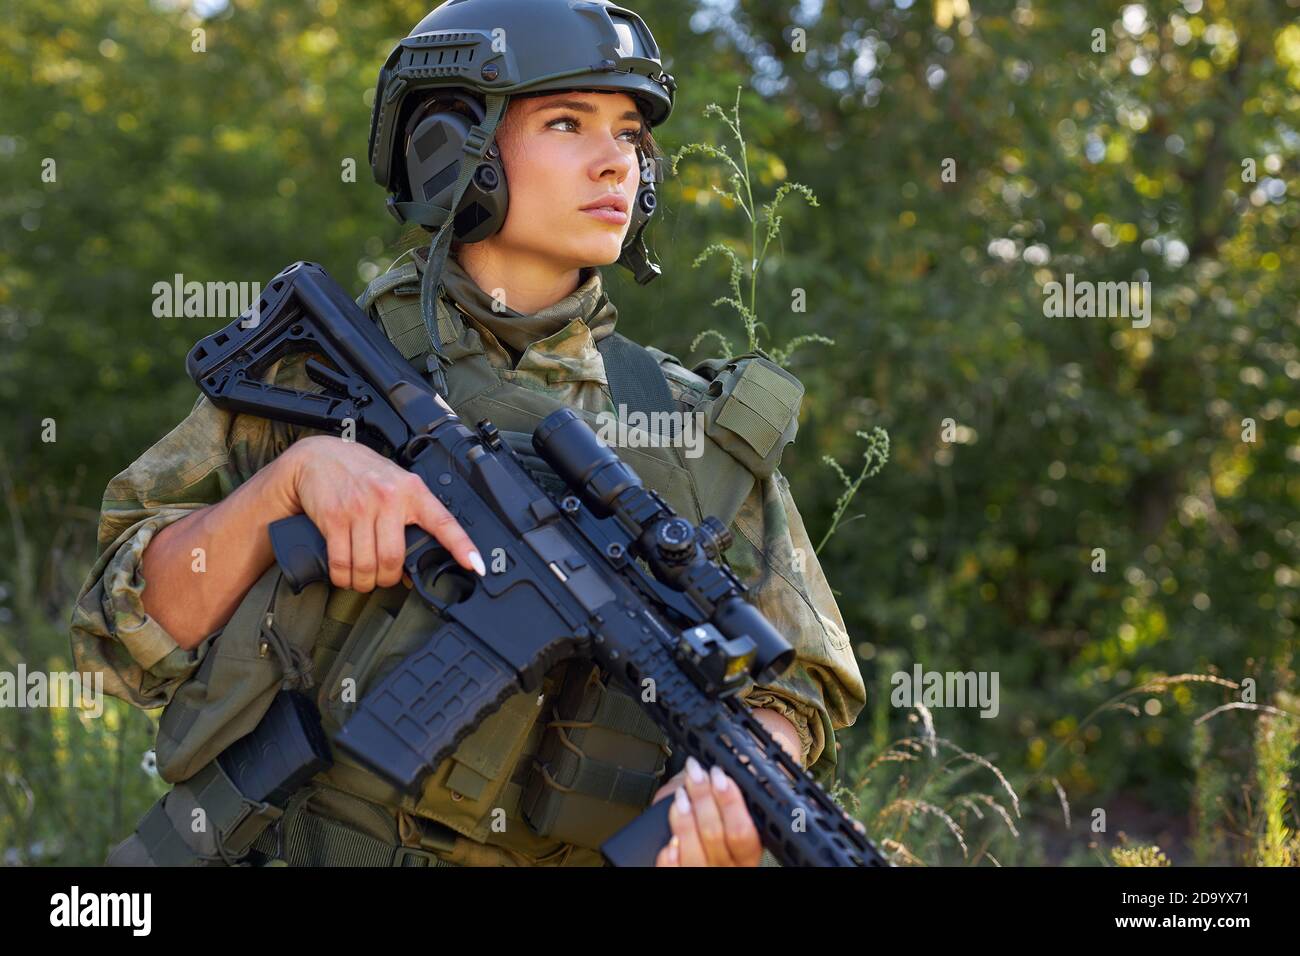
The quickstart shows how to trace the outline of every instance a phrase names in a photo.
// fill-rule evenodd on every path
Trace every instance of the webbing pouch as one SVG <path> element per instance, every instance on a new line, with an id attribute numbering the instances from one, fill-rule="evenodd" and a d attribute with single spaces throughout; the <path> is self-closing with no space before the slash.
<path id="1" fill-rule="evenodd" d="M 330 766 L 330 752 L 314 702 L 297 691 L 281 690 L 254 731 L 229 747 L 213 761 L 168 792 L 148 810 L 135 831 L 135 841 L 144 852 L 116 853 L 119 858 L 135 856 L 134 862 L 164 866 L 234 865 L 243 862 L 248 850 L 268 827 L 280 820 L 294 795 L 312 776 Z"/>
<path id="2" fill-rule="evenodd" d="M 660 785 L 670 750 L 664 735 L 635 700 L 604 682 L 601 671 L 590 660 L 573 660 L 558 694 L 522 797 L 521 812 L 534 832 L 586 848 L 598 848 L 607 838 L 642 812 Z"/>
<path id="3" fill-rule="evenodd" d="M 696 372 L 712 379 L 696 410 L 706 414 L 706 434 L 761 480 L 771 476 L 778 466 L 785 447 L 795 439 L 804 387 L 796 377 L 762 356 L 747 354 L 722 362 L 716 359 L 696 367 Z"/>
<path id="4" fill-rule="evenodd" d="M 158 866 L 234 865 L 240 862 L 259 835 L 283 814 L 282 808 L 245 797 L 223 769 L 219 761 L 215 760 L 159 799 L 142 818 L 135 834 L 152 864 Z"/>
<path id="5" fill-rule="evenodd" d="M 487 838 L 513 766 L 540 711 L 536 693 L 512 695 L 459 743 L 456 749 L 424 778 L 419 794 L 397 796 L 404 809 L 447 826 L 480 842 Z M 352 717 L 357 704 L 396 666 L 426 643 L 443 621 L 436 611 L 429 608 L 415 591 L 400 585 L 375 590 L 364 606 L 321 686 L 321 704 L 327 733 L 333 734 Z M 452 599 L 454 584 L 447 575 L 434 586 L 435 598 Z M 356 767 L 358 763 L 342 753 L 336 766 Z"/>

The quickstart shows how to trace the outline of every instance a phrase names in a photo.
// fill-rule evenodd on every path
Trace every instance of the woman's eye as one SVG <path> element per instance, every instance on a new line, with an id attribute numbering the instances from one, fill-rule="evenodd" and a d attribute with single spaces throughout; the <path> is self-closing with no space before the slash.
<path id="1" fill-rule="evenodd" d="M 580 129 L 580 121 L 575 117 L 559 117 L 550 121 L 546 124 L 547 128 L 558 128 L 555 124 L 571 124 L 575 130 Z M 643 128 L 638 127 L 622 131 L 619 135 L 628 137 L 625 141 L 635 143 L 639 142 L 643 134 Z"/>

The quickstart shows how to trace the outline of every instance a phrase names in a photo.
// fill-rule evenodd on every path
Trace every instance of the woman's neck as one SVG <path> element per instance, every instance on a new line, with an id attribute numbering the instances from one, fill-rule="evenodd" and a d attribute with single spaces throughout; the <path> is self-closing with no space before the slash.
<path id="1" fill-rule="evenodd" d="M 488 243 L 472 243 L 462 247 L 457 257 L 462 268 L 485 293 L 503 301 L 503 306 L 524 315 L 530 315 L 555 303 L 574 292 L 580 284 L 581 270 L 577 268 L 557 271 L 554 262 L 530 258 L 517 252 L 511 252 L 508 259 L 499 251 L 488 247 Z"/>

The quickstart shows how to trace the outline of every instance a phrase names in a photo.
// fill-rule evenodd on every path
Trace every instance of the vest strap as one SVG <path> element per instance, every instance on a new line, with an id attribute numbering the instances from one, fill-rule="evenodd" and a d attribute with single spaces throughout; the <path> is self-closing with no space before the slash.
<path id="1" fill-rule="evenodd" d="M 658 362 L 645 348 L 615 331 L 599 340 L 596 345 L 602 356 L 613 401 L 617 410 L 621 406 L 629 412 L 641 412 L 645 414 L 653 432 L 665 440 L 676 441 L 678 434 L 676 419 L 677 405 Z M 661 420 L 669 423 L 669 435 L 659 433 L 658 424 Z M 662 420 L 655 412 L 669 413 Z"/>

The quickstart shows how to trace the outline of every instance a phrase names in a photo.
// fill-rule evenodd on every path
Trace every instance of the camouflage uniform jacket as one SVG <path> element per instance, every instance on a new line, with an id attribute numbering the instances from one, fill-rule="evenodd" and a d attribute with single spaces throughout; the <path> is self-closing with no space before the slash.
<path id="1" fill-rule="evenodd" d="M 201 395 L 186 419 L 111 481 L 104 494 L 98 532 L 98 557 L 79 594 L 71 622 L 72 651 L 79 671 L 103 671 L 106 691 L 143 709 L 166 706 L 178 686 L 195 672 L 219 630 L 190 650 L 184 649 L 143 609 L 141 555 L 160 529 L 229 494 L 311 429 L 220 410 Z M 756 686 L 746 695 L 749 704 L 782 712 L 799 731 L 806 766 L 825 783 L 836 765 L 833 730 L 851 725 L 865 704 L 865 689 L 842 618 L 783 475 L 778 471 L 755 484 L 731 526 L 736 541 L 727 554 L 732 567 L 750 589 L 750 598 L 797 649 L 796 665 L 778 682 Z M 492 310 L 492 298 L 473 282 L 454 259 L 449 259 L 443 274 L 444 300 L 460 309 L 465 337 L 476 337 L 494 369 L 506 380 L 556 396 L 571 408 L 614 412 L 602 359 L 594 343 L 614 331 L 617 313 L 603 292 L 598 270 L 582 270 L 580 287 L 560 301 L 530 316 Z M 708 382 L 666 353 L 651 348 L 683 410 L 691 408 Z M 267 374 L 280 385 L 311 390 L 298 355 L 283 360 Z M 417 283 L 415 264 L 402 266 Z"/>

